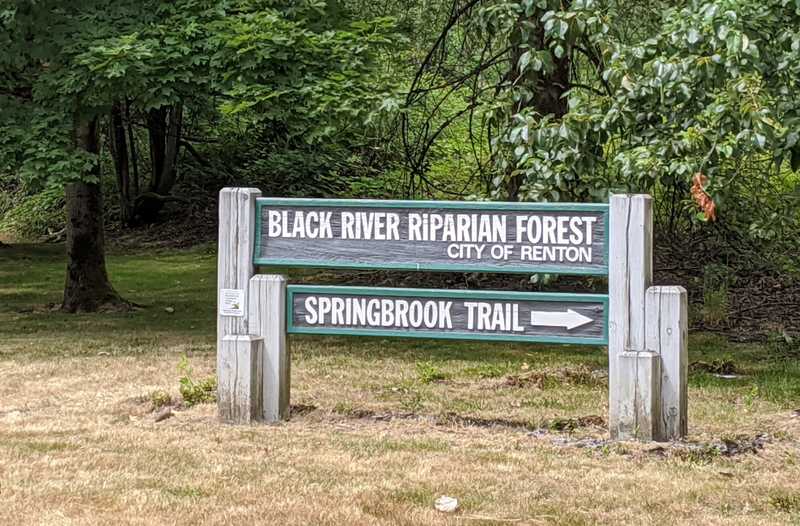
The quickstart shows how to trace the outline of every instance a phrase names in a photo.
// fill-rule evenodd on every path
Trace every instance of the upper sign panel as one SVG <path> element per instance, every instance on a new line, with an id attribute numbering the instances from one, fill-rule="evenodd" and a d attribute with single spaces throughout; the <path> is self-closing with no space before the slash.
<path id="1" fill-rule="evenodd" d="M 263 265 L 420 270 L 586 274 L 607 275 L 608 205 L 602 204 L 505 203 L 485 202 L 347 200 L 262 198 L 257 201 L 257 230 L 254 263 Z"/>

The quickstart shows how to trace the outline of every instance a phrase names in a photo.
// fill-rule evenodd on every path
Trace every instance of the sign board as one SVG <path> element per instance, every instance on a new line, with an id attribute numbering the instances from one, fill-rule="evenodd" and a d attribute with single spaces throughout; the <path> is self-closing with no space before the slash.
<path id="1" fill-rule="evenodd" d="M 608 270 L 608 204 L 585 204 L 393 201 L 260 198 L 256 201 L 256 233 L 254 263 L 260 265 L 417 270 L 547 273 L 606 275 Z"/>
<path id="2" fill-rule="evenodd" d="M 287 290 L 287 333 L 297 333 L 409 337 L 589 344 L 607 344 L 607 295 L 447 290 L 288 285 Z"/>

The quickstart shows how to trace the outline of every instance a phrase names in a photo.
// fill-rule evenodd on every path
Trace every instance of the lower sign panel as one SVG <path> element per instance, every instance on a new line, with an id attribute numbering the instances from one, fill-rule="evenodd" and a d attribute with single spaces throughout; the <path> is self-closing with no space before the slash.
<path id="1" fill-rule="evenodd" d="M 413 289 L 294 285 L 288 287 L 288 333 L 410 337 L 590 344 L 607 345 L 607 322 L 608 300 L 607 295 Z"/>

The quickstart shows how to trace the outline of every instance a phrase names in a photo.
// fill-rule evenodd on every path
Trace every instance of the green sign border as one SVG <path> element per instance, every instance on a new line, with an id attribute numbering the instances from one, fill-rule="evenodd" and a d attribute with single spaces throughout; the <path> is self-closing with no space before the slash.
<path id="1" fill-rule="evenodd" d="M 492 202 L 437 201 L 391 200 L 308 199 L 294 198 L 257 198 L 256 203 L 256 228 L 253 261 L 256 266 L 269 266 L 327 268 L 382 269 L 426 271 L 477 272 L 560 274 L 583 275 L 607 275 L 610 239 L 609 205 L 604 203 L 538 203 Z M 310 261 L 297 259 L 258 257 L 261 251 L 262 223 L 262 209 L 271 205 L 278 206 L 312 207 L 327 206 L 338 207 L 471 209 L 493 211 L 507 211 L 574 212 L 578 211 L 599 212 L 603 213 L 604 229 L 604 266 L 597 268 L 527 264 L 511 267 L 501 267 L 490 264 L 480 265 L 393 263 L 359 263 Z"/>
<path id="2" fill-rule="evenodd" d="M 286 302 L 287 322 L 287 333 L 292 334 L 340 335 L 359 336 L 398 337 L 461 340 L 473 340 L 600 345 L 608 345 L 608 295 L 601 294 L 553 293 L 515 292 L 511 291 L 449 290 L 402 288 L 381 288 L 346 286 L 288 285 Z M 295 327 L 293 323 L 293 298 L 295 293 L 344 294 L 353 294 L 377 296 L 398 296 L 432 298 L 515 300 L 558 302 L 590 302 L 603 304 L 603 334 L 602 338 L 580 337 L 546 336 L 490 334 L 480 334 L 460 332 L 444 332 L 432 331 L 418 332 L 375 329 L 351 329 Z"/>

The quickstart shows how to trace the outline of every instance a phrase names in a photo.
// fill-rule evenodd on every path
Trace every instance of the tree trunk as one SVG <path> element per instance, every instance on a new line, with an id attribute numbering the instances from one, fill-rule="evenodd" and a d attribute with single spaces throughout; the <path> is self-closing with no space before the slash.
<path id="1" fill-rule="evenodd" d="M 129 306 L 115 291 L 109 282 L 105 264 L 102 194 L 99 182 L 73 182 L 67 185 L 65 190 L 67 218 L 66 228 L 67 234 L 67 268 L 63 302 L 61 309 L 68 312 L 93 312 L 103 308 L 124 308 Z M 88 120 L 76 117 L 75 130 L 75 147 L 96 155 L 99 151 L 96 119 Z M 98 162 L 91 170 L 99 181 L 100 169 Z"/>
<path id="2" fill-rule="evenodd" d="M 143 193 L 136 198 L 135 214 L 145 222 L 153 222 L 164 205 L 177 179 L 177 160 L 181 142 L 183 111 L 183 105 L 179 103 L 174 105 L 150 110 L 147 117 L 151 162 L 151 181 L 147 192 Z"/>
<path id="3" fill-rule="evenodd" d="M 565 95 L 570 88 L 570 78 L 571 56 L 570 51 L 566 50 L 560 59 L 553 56 L 555 69 L 548 73 L 542 73 L 529 70 L 523 74 L 519 73 L 518 62 L 523 52 L 530 48 L 535 49 L 548 49 L 549 43 L 546 38 L 543 25 L 539 24 L 532 45 L 523 41 L 522 32 L 518 29 L 513 38 L 516 42 L 512 51 L 511 65 L 506 77 L 512 80 L 512 84 L 526 83 L 532 87 L 533 95 L 532 99 L 528 101 L 520 100 L 515 106 L 513 113 L 517 113 L 526 107 L 533 107 L 540 115 L 552 115 L 558 120 L 568 113 L 568 101 Z M 517 175 L 507 179 L 506 188 L 508 200 L 513 201 L 519 200 L 519 193 L 524 179 L 524 175 Z M 542 13 L 537 13 L 530 21 L 539 19 Z M 528 44 L 524 49 L 522 43 Z"/>
<path id="4" fill-rule="evenodd" d="M 133 199 L 131 195 L 130 167 L 126 132 L 123 120 L 123 110 L 120 102 L 115 102 L 112 107 L 109 139 L 110 149 L 116 172 L 120 206 L 120 221 L 123 227 L 129 227 L 133 222 Z"/>
<path id="5" fill-rule="evenodd" d="M 128 138 L 130 149 L 131 162 L 133 170 L 133 195 L 138 196 L 140 192 L 140 188 L 138 164 L 138 159 L 135 136 L 130 111 L 130 101 L 126 98 L 125 112 L 125 116 L 127 123 Z"/>
<path id="6" fill-rule="evenodd" d="M 161 195 L 168 195 L 171 191 L 177 179 L 177 160 L 179 151 L 182 128 L 183 110 L 182 104 L 179 103 L 170 107 L 167 113 L 166 134 L 164 138 L 164 161 L 162 167 L 162 172 L 157 186 L 154 190 Z"/>
<path id="7" fill-rule="evenodd" d="M 165 150 L 164 138 L 166 134 L 166 109 L 162 107 L 149 110 L 147 117 L 147 123 L 151 164 L 151 176 L 149 188 L 148 190 L 154 192 L 159 185 L 161 176 L 163 170 Z"/>

